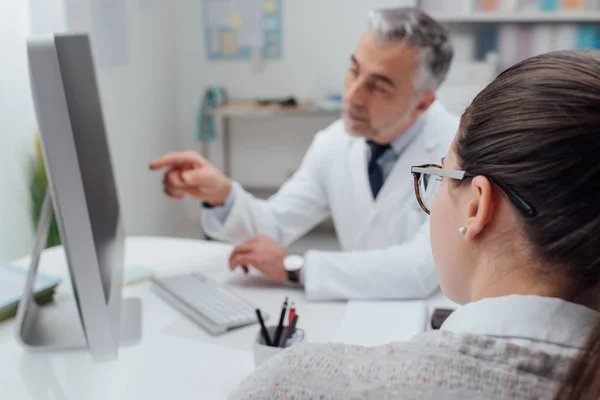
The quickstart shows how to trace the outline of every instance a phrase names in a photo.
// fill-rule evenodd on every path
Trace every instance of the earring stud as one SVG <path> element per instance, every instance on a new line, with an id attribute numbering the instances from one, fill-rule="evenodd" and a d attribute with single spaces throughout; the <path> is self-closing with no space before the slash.
<path id="1" fill-rule="evenodd" d="M 467 231 L 468 230 L 464 227 L 460 227 L 458 231 L 460 233 L 458 234 L 465 235 Z"/>

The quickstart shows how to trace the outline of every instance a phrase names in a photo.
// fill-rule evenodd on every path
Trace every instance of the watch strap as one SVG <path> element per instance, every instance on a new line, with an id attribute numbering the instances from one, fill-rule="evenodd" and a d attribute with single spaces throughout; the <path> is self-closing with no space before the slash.
<path id="1" fill-rule="evenodd" d="M 288 282 L 289 281 L 295 283 L 299 283 L 299 275 L 300 270 L 297 270 L 293 271 L 287 271 Z"/>

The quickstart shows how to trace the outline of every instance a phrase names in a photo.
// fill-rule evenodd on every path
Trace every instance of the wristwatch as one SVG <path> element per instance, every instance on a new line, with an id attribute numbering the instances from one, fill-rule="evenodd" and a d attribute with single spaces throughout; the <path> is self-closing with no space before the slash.
<path id="1" fill-rule="evenodd" d="M 301 268 L 304 266 L 304 258 L 302 255 L 292 254 L 284 257 L 283 264 L 284 268 L 287 272 L 288 280 L 294 283 L 299 283 L 300 273 Z"/>

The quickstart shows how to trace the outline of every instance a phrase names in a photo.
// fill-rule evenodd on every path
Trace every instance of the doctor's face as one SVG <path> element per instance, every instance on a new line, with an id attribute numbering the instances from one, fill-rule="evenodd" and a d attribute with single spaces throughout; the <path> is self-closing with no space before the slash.
<path id="1" fill-rule="evenodd" d="M 377 38 L 370 29 L 364 34 L 351 58 L 349 69 L 346 75 L 343 100 L 344 104 L 343 118 L 347 132 L 353 135 L 366 137 L 382 144 L 387 144 L 394 140 L 410 127 L 421 113 L 425 111 L 434 98 L 434 94 L 420 95 L 414 89 L 414 79 L 418 68 L 419 54 L 417 49 L 407 44 L 385 41 Z"/>

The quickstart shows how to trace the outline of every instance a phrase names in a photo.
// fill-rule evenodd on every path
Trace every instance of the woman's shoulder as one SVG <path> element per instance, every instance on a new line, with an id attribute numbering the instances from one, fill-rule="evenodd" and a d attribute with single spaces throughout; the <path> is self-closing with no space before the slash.
<path id="1" fill-rule="evenodd" d="M 233 398 L 246 399 L 271 399 L 298 396 L 329 398 L 383 398 L 389 396 L 393 398 L 507 398 L 524 399 L 546 397 L 557 389 L 572 360 L 567 358 L 536 352 L 494 338 L 439 331 L 420 334 L 408 342 L 396 342 L 377 347 L 367 347 L 338 344 L 314 344 L 298 346 L 277 355 L 255 371 L 239 388 Z"/>

